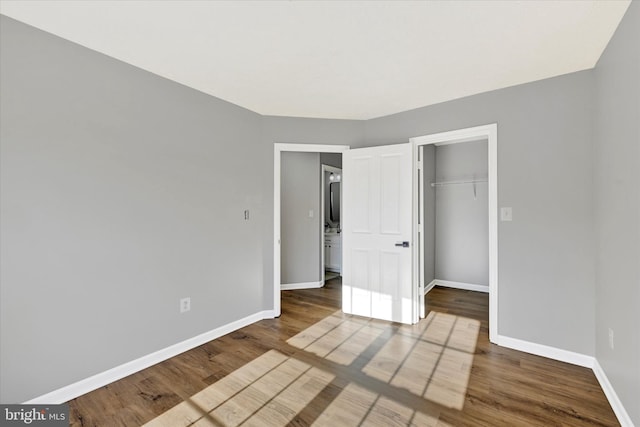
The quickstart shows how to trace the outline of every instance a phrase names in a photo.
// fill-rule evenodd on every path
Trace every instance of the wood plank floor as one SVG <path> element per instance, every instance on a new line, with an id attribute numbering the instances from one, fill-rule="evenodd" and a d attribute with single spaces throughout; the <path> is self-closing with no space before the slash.
<path id="1" fill-rule="evenodd" d="M 392 425 L 441 426 L 615 426 L 619 424 L 591 370 L 499 347 L 488 342 L 488 294 L 443 288 L 434 288 L 427 296 L 428 317 L 417 325 L 409 326 L 343 315 L 339 310 L 341 286 L 338 278 L 328 282 L 323 289 L 282 292 L 282 315 L 279 319 L 263 320 L 73 400 L 69 402 L 72 426 L 264 426 L 388 426 Z"/>

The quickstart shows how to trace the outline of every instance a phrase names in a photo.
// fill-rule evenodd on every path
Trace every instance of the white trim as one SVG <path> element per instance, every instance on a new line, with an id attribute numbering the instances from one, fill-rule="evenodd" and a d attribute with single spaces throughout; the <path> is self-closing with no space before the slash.
<path id="1" fill-rule="evenodd" d="M 490 292 L 488 285 L 474 284 L 460 282 L 440 280 L 441 279 L 435 279 L 431 282 L 434 283 L 435 281 L 435 285 L 440 286 L 451 288 L 466 290 L 481 292 L 488 293 Z"/>
<path id="2" fill-rule="evenodd" d="M 297 152 L 325 153 L 341 153 L 349 149 L 350 147 L 346 145 L 313 144 L 297 143 L 274 143 L 274 148 L 278 148 L 278 151 Z"/>
<path id="3" fill-rule="evenodd" d="M 324 177 L 326 170 L 327 165 L 321 163 L 320 178 L 320 243 L 320 264 L 319 268 L 320 274 L 320 280 L 324 285 L 325 277 L 325 244 L 326 246 L 325 238 L 325 225 L 326 221 L 325 216 L 325 188 Z M 281 289 L 282 291 L 282 284 Z"/>
<path id="4" fill-rule="evenodd" d="M 61 404 L 111 383 L 189 350 L 234 331 L 261 320 L 275 317 L 272 310 L 258 312 L 183 341 L 100 373 L 27 401 L 23 404 Z"/>
<path id="5" fill-rule="evenodd" d="M 595 360 L 594 357 L 566 350 L 509 337 L 500 335 L 499 334 L 497 343 L 498 345 L 520 351 L 576 365 L 589 368 L 593 368 Z"/>
<path id="6" fill-rule="evenodd" d="M 497 145 L 497 123 L 486 125 L 410 138 L 411 142 L 416 146 L 415 152 L 417 152 L 417 146 L 431 144 L 442 145 L 486 139 L 488 146 L 488 211 L 489 222 L 488 226 L 489 236 L 489 341 L 497 344 L 498 334 L 498 322 L 499 316 L 498 293 L 498 197 L 497 188 L 498 184 Z M 414 215 L 418 215 L 416 210 L 418 206 L 414 206 Z M 414 181 L 414 192 L 418 188 Z M 414 238 L 416 238 L 417 231 L 414 231 Z M 414 173 L 414 180 L 418 178 Z M 415 195 L 414 202 L 418 199 Z"/>
<path id="7" fill-rule="evenodd" d="M 493 129 L 497 127 L 496 123 L 474 127 L 455 130 L 410 138 L 410 140 L 414 142 L 418 145 L 423 145 L 434 144 L 439 146 L 456 143 L 469 142 L 484 139 L 488 139 Z"/>
<path id="8" fill-rule="evenodd" d="M 441 142 L 436 143 L 433 145 L 439 146 L 443 146 L 453 144 L 477 141 L 483 137 L 479 138 L 478 137 L 478 136 L 474 134 L 473 135 L 466 137 L 461 138 L 451 139 Z M 445 132 L 444 134 L 448 133 L 449 132 Z M 469 129 L 473 129 L 475 128 L 471 128 Z"/>
<path id="9" fill-rule="evenodd" d="M 417 248 L 413 248 L 413 263 L 415 263 L 417 258 L 417 266 L 414 265 L 413 274 L 418 283 L 418 297 L 417 308 L 418 320 L 426 317 L 426 302 L 424 297 L 432 287 L 432 283 L 426 286 L 424 282 L 425 268 L 424 208 L 425 201 L 424 200 L 424 147 L 413 144 L 414 173 L 413 178 L 413 183 L 415 190 L 413 193 L 413 204 L 418 207 L 412 212 L 415 216 L 412 223 L 415 227 L 414 234 L 414 242 L 418 241 Z"/>
<path id="10" fill-rule="evenodd" d="M 630 417 L 619 398 L 608 378 L 605 372 L 599 363 L 597 359 L 594 359 L 593 371 L 610 404 L 622 427 L 635 427 Z"/>
<path id="11" fill-rule="evenodd" d="M 313 289 L 320 288 L 324 286 L 324 280 L 320 280 L 322 281 L 312 282 L 304 282 L 289 284 L 281 284 L 280 288 L 282 289 L 280 290 L 292 290 L 309 289 Z"/>
<path id="12" fill-rule="evenodd" d="M 341 153 L 349 149 L 349 146 L 341 145 L 300 144 L 292 143 L 274 143 L 274 201 L 273 205 L 274 213 L 274 221 L 273 225 L 274 231 L 273 256 L 273 299 L 274 297 L 273 309 L 274 317 L 279 317 L 281 313 L 281 298 L 280 294 L 281 290 L 281 254 L 280 249 L 281 227 L 281 199 L 281 153 L 289 151 L 300 152 Z"/>
<path id="13" fill-rule="evenodd" d="M 272 310 L 264 310 L 260 312 L 263 316 L 262 319 L 273 319 L 277 317 L 274 311 Z"/>
<path id="14" fill-rule="evenodd" d="M 425 285 L 424 291 L 424 295 L 425 295 L 436 286 L 436 281 L 434 278 L 426 287 Z"/>

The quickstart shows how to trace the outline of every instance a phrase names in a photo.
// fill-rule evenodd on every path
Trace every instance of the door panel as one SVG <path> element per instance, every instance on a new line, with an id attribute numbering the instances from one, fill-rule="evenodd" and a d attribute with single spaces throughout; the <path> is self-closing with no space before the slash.
<path id="1" fill-rule="evenodd" d="M 343 312 L 411 324 L 413 320 L 412 264 L 411 246 L 402 246 L 402 242 L 412 242 L 412 160 L 410 143 L 397 145 L 350 150 L 343 154 L 343 221 L 342 225 L 343 251 Z"/>
<path id="2" fill-rule="evenodd" d="M 402 184 L 400 181 L 402 177 L 401 170 L 402 155 L 382 155 L 380 158 L 380 164 L 382 176 L 381 178 L 380 225 L 380 232 L 384 234 L 391 234 L 400 235 L 402 232 L 402 226 L 401 221 L 403 217 L 400 211 L 402 208 L 401 203 L 402 192 L 400 191 Z"/>
<path id="3" fill-rule="evenodd" d="M 353 285 L 353 291 L 349 295 L 349 300 L 352 300 L 351 311 L 344 311 L 354 314 L 371 317 L 371 296 L 366 290 L 370 281 L 370 277 L 372 250 L 355 249 L 351 252 L 353 261 L 352 268 L 350 273 Z"/>
<path id="4" fill-rule="evenodd" d="M 353 210 L 350 214 L 352 218 L 352 223 L 354 232 L 363 233 L 372 233 L 371 228 L 374 204 L 372 198 L 372 194 L 370 185 L 373 172 L 373 157 L 369 156 L 354 158 L 353 166 L 352 195 L 354 203 L 347 203 L 353 206 Z M 344 167 L 343 169 L 343 181 L 344 179 Z M 344 183 L 343 186 L 343 196 L 344 194 Z"/>

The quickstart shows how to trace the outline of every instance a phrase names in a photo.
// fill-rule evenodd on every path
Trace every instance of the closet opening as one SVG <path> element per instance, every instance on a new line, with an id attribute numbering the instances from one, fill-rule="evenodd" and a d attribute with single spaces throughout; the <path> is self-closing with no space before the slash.
<path id="1" fill-rule="evenodd" d="M 414 273 L 417 278 L 419 292 L 425 296 L 419 300 L 419 313 L 421 318 L 425 316 L 425 300 L 434 285 L 489 293 L 489 338 L 492 343 L 498 341 L 497 213 L 497 124 L 413 138 L 416 163 L 414 181 L 416 190 L 414 196 L 414 213 L 417 225 L 414 237 L 418 248 L 414 251 L 415 266 Z"/>
<path id="2" fill-rule="evenodd" d="M 436 144 L 420 146 L 420 157 L 422 165 L 421 218 L 423 234 L 419 242 L 422 248 L 422 275 L 425 285 L 425 295 L 435 286 L 441 286 L 489 293 L 489 246 L 488 223 L 488 164 L 487 160 L 488 144 L 486 138 L 480 140 L 454 144 Z"/>

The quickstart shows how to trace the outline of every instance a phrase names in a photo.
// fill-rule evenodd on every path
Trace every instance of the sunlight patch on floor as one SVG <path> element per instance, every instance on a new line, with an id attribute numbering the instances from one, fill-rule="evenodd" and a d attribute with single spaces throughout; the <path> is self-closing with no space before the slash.
<path id="1" fill-rule="evenodd" d="M 405 405 L 386 397 L 380 396 L 361 386 L 352 383 L 348 385 L 315 422 L 312 426 L 390 426 L 453 427 L 439 420 L 439 414 L 426 414 L 412 409 Z"/>
<path id="2" fill-rule="evenodd" d="M 461 410 L 463 407 L 480 325 L 479 321 L 448 314 L 431 311 L 425 320 L 415 325 L 403 325 L 393 334 L 364 367 L 361 371 L 372 377 L 406 390 L 444 406 Z M 361 318 L 344 316 L 341 312 L 337 312 L 288 340 L 289 344 L 340 364 L 349 365 L 369 347 L 371 343 L 388 329 L 388 324 Z"/>
<path id="3" fill-rule="evenodd" d="M 384 328 L 376 325 L 367 319 L 347 317 L 345 318 L 339 311 L 326 318 L 288 340 L 288 344 L 306 351 L 336 363 L 344 365 L 349 365 L 370 346 L 375 339 L 384 332 Z"/>
<path id="4" fill-rule="evenodd" d="M 334 376 L 293 358 L 290 358 L 275 350 L 271 350 L 237 370 L 154 419 L 144 426 L 169 426 L 174 427 L 199 426 L 236 426 L 240 425 L 283 426 L 293 419 L 323 388 L 333 380 Z"/>
<path id="5" fill-rule="evenodd" d="M 478 321 L 443 313 L 431 312 L 425 321 L 426 327 L 417 335 L 413 329 L 410 334 L 396 333 L 362 370 L 368 375 L 409 391 L 417 395 L 444 406 L 461 410 L 464 404 L 475 348 L 480 326 Z M 404 354 L 404 359 L 398 357 Z"/>
<path id="6" fill-rule="evenodd" d="M 309 408 L 313 408 L 312 426 L 386 425 L 449 426 L 439 419 L 441 408 L 463 409 L 480 323 L 475 320 L 438 312 L 430 312 L 426 319 L 415 325 L 402 325 L 344 315 L 338 311 L 301 332 L 286 342 L 300 353 L 288 356 L 272 349 L 152 420 L 146 426 L 196 427 L 211 426 L 285 426 Z M 339 395 L 331 394 L 316 399 L 328 386 L 340 388 Z M 429 414 L 422 412 L 427 407 Z"/>

